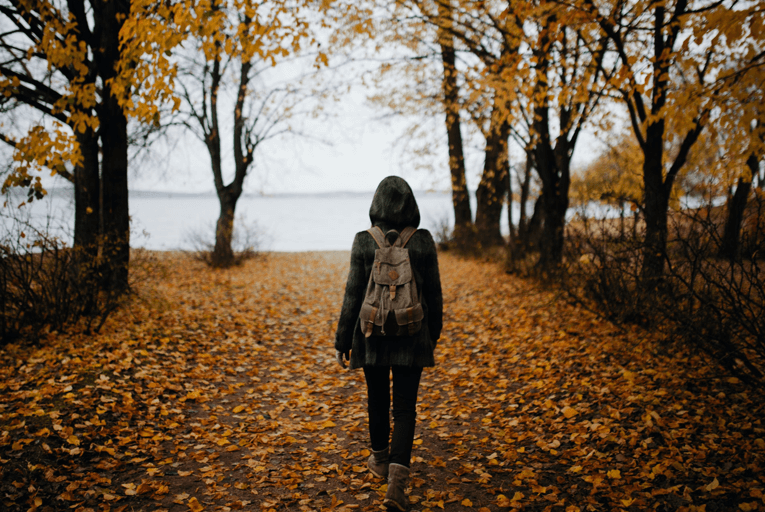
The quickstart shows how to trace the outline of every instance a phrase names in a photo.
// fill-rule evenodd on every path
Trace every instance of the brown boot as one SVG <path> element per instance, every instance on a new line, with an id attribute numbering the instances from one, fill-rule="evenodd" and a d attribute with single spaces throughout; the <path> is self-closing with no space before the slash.
<path id="1" fill-rule="evenodd" d="M 389 466 L 389 470 L 387 490 L 383 503 L 388 508 L 405 512 L 408 508 L 409 501 L 405 493 L 406 488 L 410 477 L 410 469 L 403 465 L 392 463 Z"/>
<path id="2" fill-rule="evenodd" d="M 368 468 L 373 475 L 379 478 L 387 478 L 389 473 L 389 466 L 388 462 L 389 458 L 389 447 L 379 451 L 373 451 L 368 460 Z"/>

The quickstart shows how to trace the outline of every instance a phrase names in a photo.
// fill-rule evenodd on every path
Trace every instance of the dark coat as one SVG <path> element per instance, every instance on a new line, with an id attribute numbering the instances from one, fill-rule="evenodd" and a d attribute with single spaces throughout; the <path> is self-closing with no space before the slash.
<path id="1" fill-rule="evenodd" d="M 435 365 L 433 353 L 441 332 L 443 303 L 436 249 L 432 236 L 427 230 L 420 229 L 412 237 L 406 246 L 408 250 L 415 280 L 422 297 L 422 304 L 425 317 L 420 332 L 412 336 L 392 337 L 365 337 L 360 327 L 359 314 L 371 273 L 377 244 L 367 231 L 356 233 L 351 252 L 351 265 L 335 341 L 335 349 L 344 353 L 351 349 L 350 368 L 399 365 L 423 367 Z M 406 226 L 418 227 L 420 220 L 420 215 L 412 190 L 404 180 L 398 177 L 388 177 L 381 182 L 375 194 L 370 210 L 371 225 L 380 227 L 386 234 L 391 228 L 401 232 Z"/>

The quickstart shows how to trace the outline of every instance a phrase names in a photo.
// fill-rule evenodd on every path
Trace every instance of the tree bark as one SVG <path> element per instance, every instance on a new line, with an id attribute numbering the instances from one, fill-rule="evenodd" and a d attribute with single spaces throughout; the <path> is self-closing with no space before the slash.
<path id="1" fill-rule="evenodd" d="M 95 61 L 103 84 L 102 103 L 98 108 L 99 130 L 102 152 L 102 167 L 101 171 L 103 230 L 103 250 L 106 284 L 110 290 L 119 292 L 127 290 L 130 254 L 130 235 L 128 195 L 128 142 L 127 119 L 119 102 L 108 83 L 117 76 L 116 65 L 120 58 L 119 32 L 130 11 L 129 2 L 122 0 L 112 0 L 107 2 L 93 2 L 93 8 L 99 49 L 95 53 Z"/>
<path id="2" fill-rule="evenodd" d="M 103 160 L 102 170 L 103 253 L 107 270 L 105 274 L 109 289 L 116 291 L 125 291 L 128 287 L 130 251 L 130 235 L 128 193 L 128 149 L 127 120 L 116 98 L 109 95 L 102 104 L 101 133 Z"/>
<path id="3" fill-rule="evenodd" d="M 484 169 L 476 194 L 476 216 L 475 223 L 478 240 L 482 246 L 489 246 L 504 245 L 504 240 L 501 235 L 500 226 L 501 213 L 507 186 L 507 175 L 509 171 L 508 146 L 507 141 L 510 129 L 509 125 L 495 109 L 492 116 L 489 132 L 486 139 Z"/>
<path id="4" fill-rule="evenodd" d="M 93 258 L 97 256 L 100 235 L 101 231 L 99 159 L 99 149 L 97 136 L 89 130 L 82 134 L 78 134 L 77 138 L 83 158 L 82 163 L 75 168 L 74 177 L 75 211 L 74 247 Z"/>
<path id="5" fill-rule="evenodd" d="M 759 169 L 759 163 L 755 155 L 751 154 L 747 160 L 747 165 L 750 171 L 751 175 L 748 179 L 742 176 L 738 180 L 735 192 L 728 202 L 726 220 L 718 256 L 732 261 L 738 256 L 739 250 L 741 226 L 749 195 L 752 188 L 752 182 Z"/>
<path id="6" fill-rule="evenodd" d="M 536 154 L 537 169 L 542 181 L 542 190 L 544 214 L 544 222 L 541 233 L 539 266 L 542 270 L 549 271 L 559 266 L 562 260 L 564 240 L 565 216 L 568 208 L 570 179 L 568 148 L 564 142 L 565 134 L 559 138 L 555 150 L 541 140 L 537 145 Z"/>
<path id="7" fill-rule="evenodd" d="M 462 232 L 467 232 L 472 222 L 472 215 L 469 194 L 466 182 L 463 148 L 463 143 L 461 133 L 459 94 L 453 37 L 447 30 L 439 26 L 439 32 L 438 36 L 442 59 L 443 73 L 442 87 L 444 96 L 445 120 L 449 149 L 449 166 L 451 177 L 452 199 L 455 218 L 455 236 L 459 237 Z M 449 2 L 439 2 L 439 14 L 450 26 L 451 20 L 451 6 Z"/>
<path id="8" fill-rule="evenodd" d="M 508 167 L 507 178 L 507 185 L 506 189 L 507 199 L 507 213 L 509 232 L 508 242 L 511 247 L 515 244 L 516 236 L 516 232 L 513 217 L 513 198 L 512 175 Z"/>
<path id="9" fill-rule="evenodd" d="M 533 157 L 531 151 L 527 151 L 524 177 L 520 192 L 520 210 L 518 226 L 518 237 L 522 244 L 528 231 L 527 227 L 528 223 L 526 208 L 529 198 L 532 171 L 533 167 Z"/>
<path id="10" fill-rule="evenodd" d="M 644 240 L 642 277 L 647 290 L 653 288 L 663 275 L 666 256 L 666 246 L 668 231 L 668 220 L 669 192 L 671 188 L 667 187 L 663 175 L 663 158 L 664 120 L 659 120 L 648 126 L 646 132 L 644 155 L 643 176 L 645 209 L 645 236 Z"/>
<path id="11" fill-rule="evenodd" d="M 220 204 L 220 212 L 216 227 L 216 237 L 212 260 L 213 266 L 224 268 L 234 265 L 235 259 L 232 243 L 235 213 L 236 204 L 239 196 L 233 193 L 229 187 L 225 187 L 223 191 L 219 191 L 218 195 Z"/>
<path id="12" fill-rule="evenodd" d="M 233 181 L 227 185 L 224 184 L 222 172 L 221 145 L 217 107 L 218 93 L 221 80 L 220 58 L 216 58 L 211 69 L 210 118 L 211 128 L 206 141 L 210 156 L 215 185 L 220 204 L 220 212 L 216 227 L 215 242 L 211 264 L 216 267 L 226 268 L 236 264 L 236 259 L 232 245 L 236 204 L 242 193 L 245 177 L 252 162 L 255 145 L 245 134 L 245 117 L 244 108 L 252 65 L 249 61 L 242 62 L 240 71 L 237 98 L 234 108 L 233 146 L 235 173 Z M 247 18 L 244 23 L 250 23 Z"/>
<path id="13" fill-rule="evenodd" d="M 544 196 L 540 195 L 535 202 L 532 215 L 527 225 L 525 236 L 523 243 L 523 255 L 531 251 L 539 248 L 543 227 L 545 223 L 545 217 Z"/>

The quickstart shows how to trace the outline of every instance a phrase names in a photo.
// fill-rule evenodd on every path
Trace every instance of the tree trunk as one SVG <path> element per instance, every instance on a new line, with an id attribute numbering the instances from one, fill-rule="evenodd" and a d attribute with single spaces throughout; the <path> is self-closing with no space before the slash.
<path id="1" fill-rule="evenodd" d="M 457 72 L 455 64 L 455 54 L 452 35 L 442 28 L 439 28 L 439 43 L 441 51 L 443 70 L 443 78 L 442 85 L 444 97 L 445 119 L 449 149 L 449 166 L 451 177 L 452 199 L 455 218 L 455 237 L 459 238 L 463 233 L 467 233 L 472 222 L 472 215 L 469 194 L 466 182 L 460 115 L 459 90 L 457 83 Z M 451 22 L 451 7 L 449 3 L 439 2 L 439 15 Z"/>
<path id="2" fill-rule="evenodd" d="M 540 195 L 535 202 L 533 212 L 531 218 L 528 222 L 523 242 L 523 255 L 533 250 L 539 249 L 540 241 L 544 225 L 546 221 L 545 218 L 544 196 Z"/>
<path id="3" fill-rule="evenodd" d="M 104 101 L 102 107 L 103 115 L 100 126 L 103 156 L 102 172 L 103 224 L 103 253 L 107 270 L 106 278 L 109 289 L 122 292 L 128 288 L 128 281 L 130 250 L 130 236 L 128 193 L 128 147 L 127 120 L 116 98 L 110 95 Z"/>
<path id="4" fill-rule="evenodd" d="M 518 237 L 522 240 L 527 232 L 527 225 L 528 221 L 526 208 L 529 198 L 531 178 L 533 166 L 533 161 L 530 150 L 527 152 L 524 177 L 520 193 L 520 210 L 518 228 Z"/>
<path id="5" fill-rule="evenodd" d="M 530 224 L 527 213 L 526 208 L 529 198 L 532 171 L 533 167 L 533 157 L 531 151 L 527 150 L 525 167 L 523 180 L 520 187 L 519 211 L 520 209 L 517 231 L 514 241 L 511 241 L 511 258 L 515 260 L 521 259 L 531 250 L 533 245 L 530 239 Z M 534 214 L 538 214 L 537 218 L 541 218 L 541 202 L 538 200 L 535 204 Z"/>
<path id="6" fill-rule="evenodd" d="M 568 180 L 564 179 L 555 171 L 550 177 L 551 179 L 543 181 L 543 187 L 542 191 L 544 212 L 544 224 L 542 228 L 540 243 L 540 257 L 539 264 L 541 269 L 549 271 L 554 269 L 560 265 L 562 261 L 564 240 L 565 216 L 568 208 Z"/>
<path id="7" fill-rule="evenodd" d="M 643 258 L 642 277 L 646 292 L 654 289 L 663 276 L 666 256 L 666 246 L 668 231 L 668 218 L 669 194 L 665 185 L 663 174 L 663 144 L 664 122 L 660 120 L 648 126 L 646 133 L 643 172 L 645 209 L 645 236 L 643 250 Z"/>
<path id="8" fill-rule="evenodd" d="M 509 233 L 509 238 L 508 242 L 511 247 L 515 244 L 516 234 L 513 217 L 513 197 L 512 178 L 512 174 L 508 168 L 507 177 L 507 210 Z"/>
<path id="9" fill-rule="evenodd" d="M 130 3 L 124 0 L 113 0 L 106 2 L 94 2 L 94 25 L 97 29 L 98 48 L 94 56 L 103 87 L 103 99 L 98 111 L 100 136 L 102 152 L 101 182 L 103 226 L 103 252 L 105 268 L 105 278 L 107 287 L 113 291 L 120 292 L 127 290 L 130 256 L 128 190 L 128 143 L 127 120 L 118 99 L 113 93 L 109 84 L 116 76 L 116 65 L 120 58 L 119 32 L 130 11 Z"/>
<path id="10" fill-rule="evenodd" d="M 89 130 L 82 134 L 78 134 L 77 138 L 83 158 L 82 163 L 75 168 L 74 177 L 75 213 L 74 247 L 93 258 L 97 256 L 101 230 L 100 201 L 99 150 L 97 136 Z"/>
<path id="11" fill-rule="evenodd" d="M 232 266 L 235 262 L 235 257 L 232 245 L 235 213 L 236 204 L 238 200 L 239 195 L 232 192 L 229 186 L 218 192 L 218 196 L 220 204 L 220 214 L 216 225 L 215 244 L 212 256 L 212 265 L 215 267 L 226 268 Z"/>
<path id="12" fill-rule="evenodd" d="M 509 172 L 508 149 L 509 124 L 494 113 L 486 140 L 484 169 L 476 194 L 476 216 L 475 223 L 478 240 L 483 246 L 505 245 L 500 230 L 501 213 L 507 184 L 507 173 Z"/>
<path id="13" fill-rule="evenodd" d="M 758 170 L 759 164 L 755 155 L 750 155 L 746 162 L 751 172 L 751 177 L 747 179 L 741 176 L 738 180 L 736 190 L 728 202 L 726 221 L 719 251 L 719 257 L 728 259 L 732 261 L 737 257 L 739 250 L 740 234 L 743 218 L 747 203 L 748 198 L 752 188 L 752 181 Z"/>
<path id="14" fill-rule="evenodd" d="M 544 223 L 541 234 L 539 267 L 544 271 L 552 271 L 561 264 L 563 255 L 565 217 L 569 202 L 570 170 L 570 155 L 565 132 L 559 136 L 554 149 L 550 144 L 549 137 L 541 137 L 536 146 L 535 155 L 537 170 L 542 182 L 542 192 L 544 211 Z M 546 123 L 544 123 L 539 133 L 548 133 Z M 547 116 L 547 108 L 538 115 Z"/>

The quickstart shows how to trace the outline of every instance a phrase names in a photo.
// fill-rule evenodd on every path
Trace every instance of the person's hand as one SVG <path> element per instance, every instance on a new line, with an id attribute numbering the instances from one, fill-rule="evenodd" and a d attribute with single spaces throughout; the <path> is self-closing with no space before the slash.
<path id="1" fill-rule="evenodd" d="M 346 360 L 347 362 L 349 359 L 349 352 L 346 352 L 336 351 L 336 359 L 338 363 L 341 367 L 345 369 L 347 366 Z"/>

